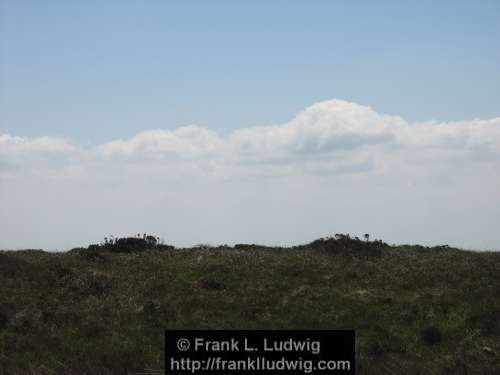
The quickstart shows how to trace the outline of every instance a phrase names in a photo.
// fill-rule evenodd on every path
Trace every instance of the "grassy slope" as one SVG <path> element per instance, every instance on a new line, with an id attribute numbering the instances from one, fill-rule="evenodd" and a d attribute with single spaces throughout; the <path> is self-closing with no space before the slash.
<path id="1" fill-rule="evenodd" d="M 64 365 L 75 373 L 103 368 L 103 373 L 124 373 L 128 370 L 163 369 L 163 330 L 168 328 L 329 329 L 354 328 L 357 332 L 359 374 L 500 374 L 500 253 L 476 253 L 447 249 L 425 249 L 414 247 L 387 248 L 379 255 L 359 256 L 303 247 L 295 249 L 271 249 L 236 250 L 231 248 L 155 251 L 127 254 L 107 254 L 101 259 L 90 259 L 77 253 L 0 252 L 0 373 L 24 373 L 39 366 L 61 372 Z M 34 373 L 51 373 L 39 367 Z"/>

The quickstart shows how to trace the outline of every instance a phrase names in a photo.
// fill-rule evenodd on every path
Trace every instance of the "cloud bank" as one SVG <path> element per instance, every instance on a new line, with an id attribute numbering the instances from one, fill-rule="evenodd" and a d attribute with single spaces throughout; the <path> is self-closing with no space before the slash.
<path id="1" fill-rule="evenodd" d="M 150 230 L 151 222 L 163 234 L 191 243 L 197 240 L 273 242 L 301 241 L 337 231 L 370 230 L 370 226 L 390 239 L 422 242 L 443 240 L 465 246 L 498 246 L 498 240 L 487 236 L 490 220 L 500 218 L 500 118 L 439 123 L 435 121 L 412 123 L 398 116 L 381 114 L 369 107 L 340 100 L 330 100 L 311 105 L 286 123 L 238 129 L 223 137 L 212 130 L 195 125 L 184 126 L 173 130 L 159 129 L 144 131 L 128 139 L 117 139 L 91 147 L 84 147 L 70 140 L 53 137 L 28 138 L 5 134 L 0 135 L 0 203 L 9 210 L 1 210 L 0 223 L 10 230 L 2 247 L 14 246 L 23 232 L 40 242 L 60 246 L 72 244 L 71 233 L 57 243 L 48 240 L 54 229 L 47 229 L 47 237 L 39 233 L 34 210 L 52 211 L 68 222 L 91 219 L 94 214 L 107 218 L 90 229 L 90 237 L 109 231 Z M 471 230 L 482 239 L 455 236 L 472 221 L 474 215 L 483 215 L 483 227 Z M 293 210 L 301 210 L 312 216 L 287 223 L 279 230 L 279 223 Z M 406 215 L 410 226 L 424 225 L 423 234 L 414 228 L 402 231 L 400 219 L 390 215 Z M 435 216 L 430 222 L 440 225 L 439 214 L 453 219 L 441 229 L 427 226 L 432 211 Z M 261 227 L 260 219 L 275 206 L 268 227 Z M 325 212 L 331 212 L 336 225 L 324 226 Z M 155 218 L 139 219 L 148 208 Z M 48 225 L 57 225 L 53 215 L 47 213 Z M 111 212 L 125 212 L 120 220 Z M 124 222 L 129 215 L 135 219 Z M 132 229 L 132 223 L 142 228 Z M 91 240 L 83 234 L 81 240 Z M 406 212 L 401 211 L 401 200 Z"/>
<path id="2" fill-rule="evenodd" d="M 186 126 L 173 130 L 156 129 L 144 131 L 128 139 L 118 139 L 86 149 L 77 146 L 70 141 L 55 137 L 25 138 L 6 134 L 0 135 L 0 158 L 2 165 L 16 164 L 16 173 L 23 167 L 30 167 L 35 160 L 50 167 L 55 158 L 63 164 L 112 161 L 126 164 L 139 162 L 184 163 L 202 164 L 213 163 L 220 165 L 243 168 L 247 165 L 268 165 L 299 166 L 316 162 L 331 166 L 333 171 L 344 164 L 356 166 L 358 161 L 373 162 L 373 168 L 381 167 L 391 159 L 395 151 L 406 153 L 418 153 L 422 155 L 420 162 L 447 163 L 453 155 L 458 158 L 473 156 L 485 161 L 498 159 L 500 152 L 500 118 L 442 123 L 431 122 L 419 123 L 410 123 L 399 117 L 380 114 L 369 107 L 339 100 L 332 100 L 317 103 L 307 108 L 287 123 L 267 126 L 259 126 L 237 130 L 226 137 L 219 136 L 216 132 L 194 125 Z M 350 172 L 349 168 L 339 168 L 344 172 Z M 355 166 L 351 172 L 358 172 Z"/>

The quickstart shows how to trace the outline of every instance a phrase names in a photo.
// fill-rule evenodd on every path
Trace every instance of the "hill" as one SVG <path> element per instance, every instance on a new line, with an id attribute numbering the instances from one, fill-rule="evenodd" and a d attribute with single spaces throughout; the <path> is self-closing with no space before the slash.
<path id="1" fill-rule="evenodd" d="M 108 242 L 64 253 L 51 253 L 32 250 L 0 253 L 0 374 L 92 374 L 161 373 L 163 366 L 163 330 L 168 329 L 198 328 L 215 329 L 356 329 L 358 374 L 500 374 L 500 252 L 470 252 L 446 247 L 390 246 L 380 241 L 363 241 L 341 235 L 290 248 L 272 248 L 254 245 L 244 245 L 179 249 L 160 244 L 156 240 Z"/>

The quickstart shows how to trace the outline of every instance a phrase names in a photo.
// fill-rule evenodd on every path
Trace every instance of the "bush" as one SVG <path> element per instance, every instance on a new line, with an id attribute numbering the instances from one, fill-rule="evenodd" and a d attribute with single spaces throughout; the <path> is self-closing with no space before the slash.
<path id="1" fill-rule="evenodd" d="M 163 244 L 158 237 L 144 234 L 143 236 L 131 237 L 115 238 L 111 236 L 108 240 L 107 236 L 102 243 L 89 245 L 88 248 L 83 250 L 79 249 L 73 249 L 72 252 L 78 252 L 90 259 L 102 259 L 101 255 L 103 252 L 122 253 L 127 253 L 140 252 L 153 249 L 162 250 L 171 250 L 175 248 L 172 246 Z"/>
<path id="2" fill-rule="evenodd" d="M 389 245 L 380 240 L 369 241 L 367 240 L 363 241 L 357 237 L 352 237 L 348 234 L 337 234 L 333 237 L 321 238 L 312 242 L 304 247 L 326 251 L 344 254 L 349 254 L 357 256 L 380 256 L 384 247 L 385 249 Z"/>

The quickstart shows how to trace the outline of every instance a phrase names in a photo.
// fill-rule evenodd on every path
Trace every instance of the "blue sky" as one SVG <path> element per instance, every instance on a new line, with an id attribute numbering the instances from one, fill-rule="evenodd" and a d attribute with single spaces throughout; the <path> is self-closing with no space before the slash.
<path id="1" fill-rule="evenodd" d="M 486 1 L 73 1 L 22 1 L 0 0 L 0 248 L 35 248 L 64 249 L 100 240 L 110 234 L 154 233 L 174 244 L 254 242 L 268 244 L 294 244 L 337 233 L 366 234 L 396 243 L 448 244 L 477 249 L 500 249 L 497 227 L 500 212 L 500 1 Z"/>
<path id="2" fill-rule="evenodd" d="M 111 139 L 117 136 L 131 136 L 144 128 L 171 128 L 193 123 L 222 131 L 242 127 L 282 122 L 308 105 L 321 100 L 338 98 L 372 106 L 382 113 L 397 114 L 411 120 L 452 120 L 493 117 L 498 115 L 500 99 L 500 4 L 496 1 L 426 1 L 412 2 L 390 1 L 260 1 L 245 2 L 223 1 L 84 1 L 5 1 L 1 1 L 0 43 L 0 103 L 2 131 L 27 136 L 51 135 L 66 136 L 92 143 Z"/>

